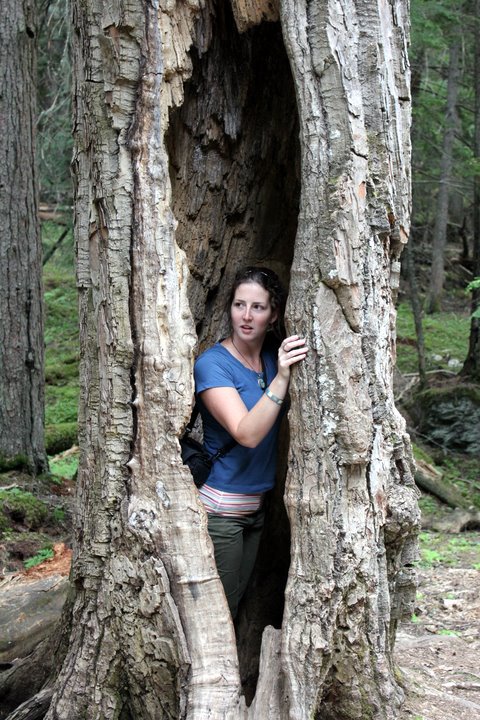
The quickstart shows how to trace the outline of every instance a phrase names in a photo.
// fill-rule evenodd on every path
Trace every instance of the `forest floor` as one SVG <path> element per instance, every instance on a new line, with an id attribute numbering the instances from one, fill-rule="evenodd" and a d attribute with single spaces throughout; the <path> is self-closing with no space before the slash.
<path id="1" fill-rule="evenodd" d="M 398 629 L 395 656 L 400 681 L 405 691 L 405 700 L 398 720 L 477 720 L 480 716 L 480 531 L 453 533 L 423 530 L 420 536 L 421 557 L 418 569 L 418 587 L 415 610 L 411 621 L 402 623 Z M 68 575 L 71 557 L 70 544 L 71 510 L 74 482 L 64 483 L 61 492 L 56 486 L 50 495 L 43 485 L 36 489 L 29 487 L 51 507 L 56 508 L 60 502 L 65 512 L 64 522 L 37 528 L 43 538 L 49 536 L 53 545 L 54 557 L 28 570 L 23 567 L 23 558 L 34 551 L 37 540 L 20 523 L 10 540 L 0 542 L 0 552 L 5 576 L 21 582 L 19 575 L 25 575 L 25 583 L 54 573 Z M 0 476 L 0 487 L 14 484 L 23 490 L 31 480 L 26 476 L 10 474 Z"/>
<path id="2" fill-rule="evenodd" d="M 460 549 L 455 560 L 450 557 L 451 565 L 440 561 L 432 566 L 419 569 L 419 581 L 415 613 L 411 621 L 402 623 L 398 629 L 395 653 L 395 660 L 401 672 L 401 680 L 406 692 L 406 699 L 400 716 L 401 720 L 477 720 L 480 716 L 480 572 L 479 568 L 480 544 L 480 533 L 471 532 L 441 536 L 434 534 L 440 556 L 442 556 L 441 548 L 451 549 L 455 544 Z"/>

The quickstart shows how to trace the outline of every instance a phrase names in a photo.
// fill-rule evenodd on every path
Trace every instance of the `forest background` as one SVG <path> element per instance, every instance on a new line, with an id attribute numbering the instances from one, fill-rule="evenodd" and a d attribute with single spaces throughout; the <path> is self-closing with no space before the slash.
<path id="1" fill-rule="evenodd" d="M 397 403 L 407 422 L 418 466 L 416 480 L 423 492 L 420 502 L 425 526 L 420 536 L 420 571 L 444 567 L 480 572 L 479 526 L 480 500 L 480 348 L 479 338 L 480 250 L 480 63 L 479 0 L 455 1 L 411 0 L 412 137 L 412 222 L 410 242 L 402 257 L 402 277 L 397 306 L 397 365 L 395 381 Z M 45 308 L 45 438 L 50 471 L 34 476 L 20 465 L 0 467 L 0 561 L 6 579 L 53 557 L 61 542 L 68 560 L 75 481 L 78 464 L 77 419 L 79 388 L 78 320 L 70 163 L 72 151 L 71 104 L 70 12 L 67 0 L 46 0 L 38 3 L 37 118 L 36 158 L 40 188 L 40 215 L 43 249 L 43 277 Z M 455 633 L 472 619 L 464 617 L 455 625 L 438 624 L 431 633 Z M 419 593 L 414 623 L 422 613 L 431 613 L 430 598 Z M 442 587 L 441 598 L 450 594 Z"/>
<path id="2" fill-rule="evenodd" d="M 465 543 L 448 552 L 438 550 L 439 532 L 422 532 L 422 564 L 461 561 L 462 552 L 468 553 L 470 566 L 480 570 L 476 516 L 480 505 L 480 362 L 479 357 L 480 197 L 480 78 L 479 0 L 465 2 L 413 0 L 411 4 L 411 53 L 413 117 L 412 187 L 413 191 L 412 228 L 409 246 L 402 259 L 402 282 L 398 299 L 396 388 L 399 407 L 406 417 L 419 467 L 418 482 L 426 491 L 420 500 L 424 517 L 434 516 L 442 521 L 457 508 L 462 510 Z M 77 436 L 78 376 L 78 323 L 72 226 L 71 135 L 71 104 L 70 13 L 66 0 L 38 2 L 37 149 L 43 255 L 43 278 L 45 303 L 46 393 L 45 432 L 50 472 L 35 478 L 20 468 L 2 467 L 0 495 L 0 557 L 4 572 L 9 574 L 53 556 L 53 545 L 59 540 L 69 542 L 72 497 L 78 460 Z"/>

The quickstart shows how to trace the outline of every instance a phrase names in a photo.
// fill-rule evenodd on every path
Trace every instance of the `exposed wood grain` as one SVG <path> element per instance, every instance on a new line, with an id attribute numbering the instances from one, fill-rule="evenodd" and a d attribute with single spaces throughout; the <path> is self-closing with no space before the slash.
<path id="1" fill-rule="evenodd" d="M 289 0 L 281 5 L 281 24 L 263 23 L 239 34 L 227 3 L 76 2 L 75 6 L 77 223 L 78 281 L 81 293 L 82 360 L 81 451 L 74 573 L 76 591 L 70 643 L 47 719 L 72 717 L 213 720 L 305 720 L 309 718 L 394 718 L 402 695 L 394 677 L 391 654 L 397 619 L 410 611 L 414 581 L 415 536 L 419 521 L 409 441 L 393 400 L 392 382 L 395 336 L 393 299 L 399 271 L 399 254 L 408 234 L 409 186 L 409 114 L 406 4 Z M 267 549 L 279 576 L 291 560 L 284 599 L 282 580 L 275 590 L 278 628 L 266 628 L 261 606 L 269 585 L 258 576 L 237 630 L 244 674 L 250 675 L 253 704 L 247 709 L 242 693 L 235 634 L 216 572 L 204 514 L 187 470 L 181 465 L 177 439 L 191 411 L 195 323 L 202 342 L 210 343 L 226 330 L 225 298 L 234 271 L 243 262 L 262 262 L 275 268 L 290 285 L 288 328 L 307 336 L 312 354 L 293 379 L 286 503 L 292 536 L 288 544 L 288 526 Z M 237 3 L 235 11 L 252 20 L 251 5 Z M 270 517 L 280 517 L 281 498 L 274 498 Z M 245 626 L 255 627 L 251 651 Z M 256 684 L 255 655 L 262 648 Z"/>

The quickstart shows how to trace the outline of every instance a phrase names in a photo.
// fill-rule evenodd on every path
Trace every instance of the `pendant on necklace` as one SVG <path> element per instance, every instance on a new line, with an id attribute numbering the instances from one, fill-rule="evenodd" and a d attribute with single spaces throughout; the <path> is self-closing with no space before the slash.
<path id="1" fill-rule="evenodd" d="M 265 390 L 266 385 L 265 381 L 263 377 L 263 373 L 257 376 L 257 380 L 259 387 L 263 390 Z"/>

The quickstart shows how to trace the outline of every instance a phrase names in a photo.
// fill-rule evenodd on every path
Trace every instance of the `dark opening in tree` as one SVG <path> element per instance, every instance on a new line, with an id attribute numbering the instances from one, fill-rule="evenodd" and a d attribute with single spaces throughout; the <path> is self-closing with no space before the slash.
<path id="1" fill-rule="evenodd" d="M 236 270 L 246 264 L 262 264 L 273 268 L 288 283 L 295 242 L 300 194 L 300 155 L 298 119 L 294 87 L 279 23 L 263 23 L 240 35 L 228 5 L 220 4 L 209 29 L 212 37 L 209 48 L 195 47 L 190 51 L 193 67 L 191 79 L 185 84 L 183 104 L 171 112 L 168 137 L 173 212 L 177 222 L 176 239 L 186 253 L 191 275 L 189 291 L 190 306 L 196 322 L 201 348 L 226 336 L 226 297 Z M 255 682 L 262 632 L 266 625 L 281 626 L 284 592 L 290 556 L 288 522 L 283 503 L 288 433 L 284 431 L 282 441 L 282 456 L 277 487 L 269 502 L 267 521 L 257 565 L 258 571 L 252 580 L 237 626 L 237 641 L 244 684 L 250 685 Z M 196 36 L 205 37 L 207 31 L 200 21 Z"/>

